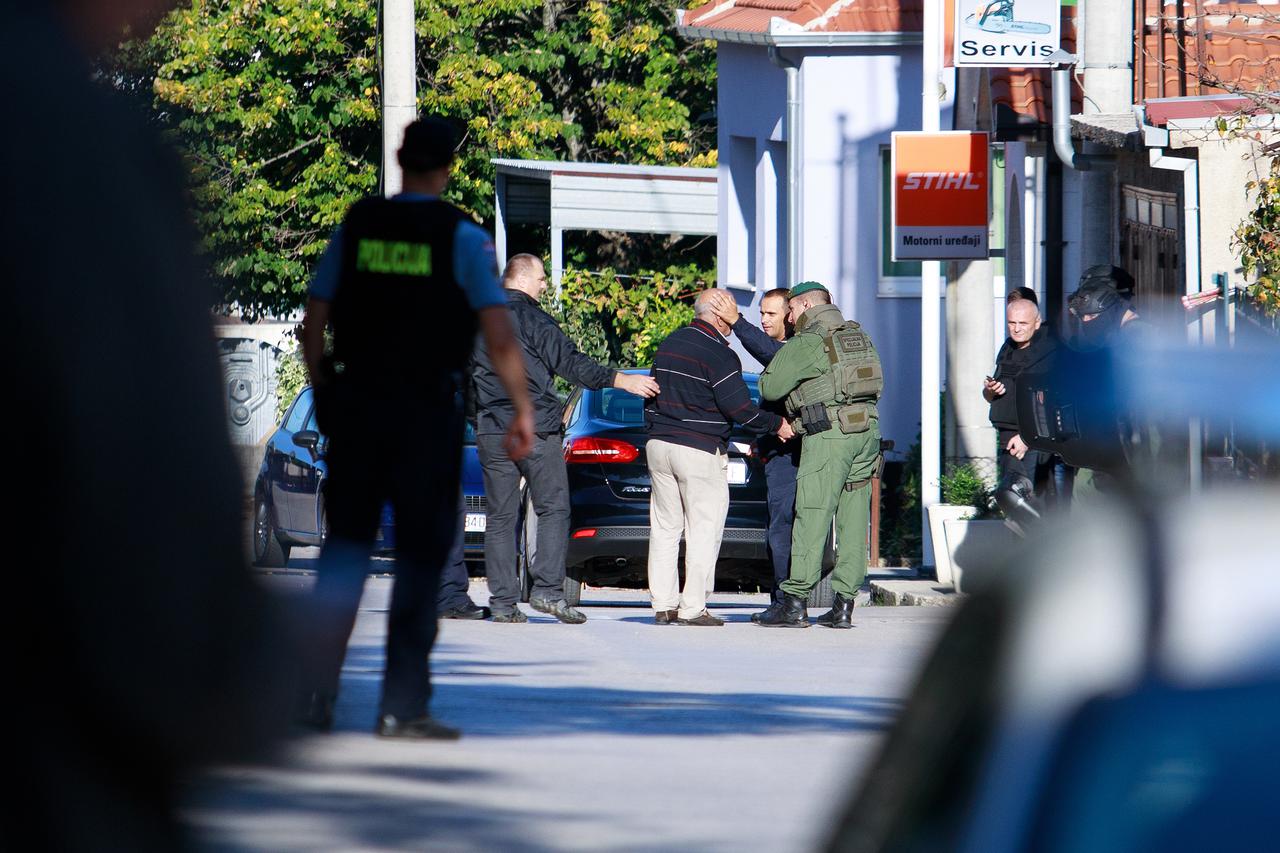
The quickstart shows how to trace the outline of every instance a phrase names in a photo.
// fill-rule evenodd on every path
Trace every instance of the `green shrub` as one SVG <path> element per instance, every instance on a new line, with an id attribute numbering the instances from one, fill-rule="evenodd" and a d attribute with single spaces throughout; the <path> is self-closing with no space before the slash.
<path id="1" fill-rule="evenodd" d="M 971 465 L 966 463 L 962 465 L 952 465 L 939 479 L 944 503 L 960 506 L 972 506 L 980 517 L 991 513 L 992 501 L 991 490 L 986 482 Z"/>

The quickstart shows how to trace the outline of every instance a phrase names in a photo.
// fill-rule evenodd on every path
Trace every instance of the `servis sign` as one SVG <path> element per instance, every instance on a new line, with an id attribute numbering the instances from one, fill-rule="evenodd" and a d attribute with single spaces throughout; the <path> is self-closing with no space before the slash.
<path id="1" fill-rule="evenodd" d="M 954 65 L 959 66 L 1018 67 L 1050 65 L 1048 58 L 1059 49 L 1060 41 L 1061 0 L 953 0 L 955 9 Z"/>

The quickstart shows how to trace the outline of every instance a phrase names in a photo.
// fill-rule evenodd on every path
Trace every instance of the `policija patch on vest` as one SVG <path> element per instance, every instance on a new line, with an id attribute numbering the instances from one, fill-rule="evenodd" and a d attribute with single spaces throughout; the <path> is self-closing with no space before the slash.
<path id="1" fill-rule="evenodd" d="M 833 337 L 835 343 L 841 353 L 853 354 L 865 352 L 868 348 L 868 342 L 866 337 L 862 332 L 855 330 L 837 332 Z"/>
<path id="2" fill-rule="evenodd" d="M 383 274 L 429 276 L 432 272 L 432 252 L 429 244 L 371 239 L 360 239 L 357 248 L 356 271 Z"/>

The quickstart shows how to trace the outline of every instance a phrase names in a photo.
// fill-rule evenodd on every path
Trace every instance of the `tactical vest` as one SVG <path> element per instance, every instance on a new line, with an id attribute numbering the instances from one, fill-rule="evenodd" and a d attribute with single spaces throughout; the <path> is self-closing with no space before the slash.
<path id="1" fill-rule="evenodd" d="M 880 359 L 869 337 L 856 321 L 846 321 L 823 333 L 823 345 L 828 367 L 821 376 L 803 382 L 787 396 L 787 405 L 789 412 L 796 413 L 806 406 L 820 403 L 832 411 L 832 420 L 838 422 L 842 431 L 847 433 L 860 432 L 867 429 L 871 417 L 876 416 L 875 405 L 883 389 L 883 375 Z"/>
<path id="2" fill-rule="evenodd" d="M 364 199 L 352 207 L 343 225 L 342 271 L 331 314 L 334 338 L 334 361 L 348 380 L 363 386 L 441 388 L 467 363 L 477 329 L 477 318 L 454 274 L 454 235 L 465 214 L 445 201 L 390 200 L 376 197 Z"/>

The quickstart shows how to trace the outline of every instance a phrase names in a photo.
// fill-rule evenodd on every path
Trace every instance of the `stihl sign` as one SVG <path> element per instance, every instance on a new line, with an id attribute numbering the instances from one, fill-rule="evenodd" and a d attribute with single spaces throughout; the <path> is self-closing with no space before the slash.
<path id="1" fill-rule="evenodd" d="M 893 209 L 893 260 L 943 260 L 988 258 L 989 182 L 988 136 L 984 133 L 956 132 L 929 133 L 897 132 L 892 135 Z"/>
<path id="2" fill-rule="evenodd" d="M 906 191 L 913 191 L 923 189 L 961 189 L 978 190 L 982 189 L 975 174 L 968 172 L 910 172 L 905 177 L 902 189 Z"/>
<path id="3" fill-rule="evenodd" d="M 956 66 L 1019 67 L 1048 65 L 1048 58 L 1060 48 L 1061 0 L 953 0 L 955 8 L 953 61 Z"/>

